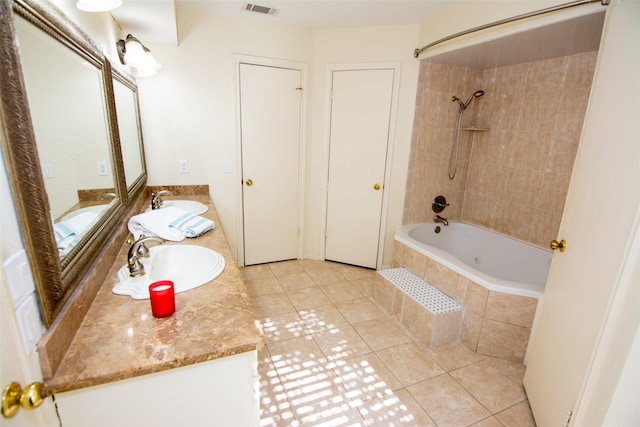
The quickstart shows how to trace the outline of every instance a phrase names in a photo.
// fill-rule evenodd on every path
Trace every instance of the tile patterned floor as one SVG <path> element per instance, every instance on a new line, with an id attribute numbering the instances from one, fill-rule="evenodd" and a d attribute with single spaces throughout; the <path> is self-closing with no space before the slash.
<path id="1" fill-rule="evenodd" d="M 521 364 L 478 355 L 457 342 L 431 349 L 421 344 L 405 329 L 383 311 L 371 297 L 375 271 L 330 262 L 306 260 L 294 260 L 242 268 L 242 273 L 264 330 L 266 345 L 258 351 L 261 394 L 261 426 L 455 426 L 497 427 L 504 426 L 535 426 L 522 384 L 524 368 Z"/>

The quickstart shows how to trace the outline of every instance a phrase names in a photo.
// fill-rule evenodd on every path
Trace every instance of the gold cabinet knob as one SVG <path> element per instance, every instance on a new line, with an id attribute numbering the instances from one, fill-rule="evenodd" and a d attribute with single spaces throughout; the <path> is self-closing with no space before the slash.
<path id="1" fill-rule="evenodd" d="M 566 250 L 567 246 L 566 242 L 564 239 L 559 242 L 556 240 L 552 240 L 550 243 L 550 248 L 553 250 L 559 249 L 561 251 L 559 252 L 564 252 Z"/>
<path id="2" fill-rule="evenodd" d="M 47 397 L 51 395 L 51 391 L 45 387 L 44 383 L 38 382 L 31 383 L 23 389 L 19 383 L 15 381 L 5 387 L 2 397 L 2 417 L 7 418 L 14 417 L 21 405 L 24 409 L 34 409 L 40 406 Z"/>
<path id="3" fill-rule="evenodd" d="M 252 179 L 247 179 L 245 182 L 247 186 L 252 186 L 253 184 L 253 183 Z"/>
<path id="4" fill-rule="evenodd" d="M 381 185 L 379 183 L 375 183 L 377 184 L 374 184 L 373 188 L 375 189 L 373 190 L 379 190 L 381 189 Z"/>

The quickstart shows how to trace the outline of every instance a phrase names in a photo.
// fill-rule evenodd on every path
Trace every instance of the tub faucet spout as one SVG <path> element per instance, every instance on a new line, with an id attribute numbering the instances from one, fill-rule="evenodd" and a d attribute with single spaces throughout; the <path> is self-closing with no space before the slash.
<path id="1" fill-rule="evenodd" d="M 447 219 L 442 217 L 439 215 L 435 215 L 433 219 L 434 219 L 434 222 L 438 223 L 442 223 L 443 225 L 448 226 L 449 224 Z"/>

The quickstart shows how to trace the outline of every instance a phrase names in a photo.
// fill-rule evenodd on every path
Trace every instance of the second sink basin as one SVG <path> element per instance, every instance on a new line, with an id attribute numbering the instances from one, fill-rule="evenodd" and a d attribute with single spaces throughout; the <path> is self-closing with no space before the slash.
<path id="1" fill-rule="evenodd" d="M 135 299 L 149 299 L 148 287 L 151 283 L 162 280 L 169 280 L 174 282 L 174 293 L 178 293 L 193 289 L 205 284 L 221 274 L 225 267 L 225 261 L 221 254 L 205 247 L 193 245 L 160 245 L 151 247 L 149 258 L 140 260 L 145 267 L 145 275 L 135 278 L 130 277 L 127 265 L 123 266 L 118 272 L 119 283 L 112 289 L 113 293 L 121 295 L 128 295 Z"/>
<path id="2" fill-rule="evenodd" d="M 197 215 L 204 213 L 208 210 L 208 207 L 202 203 L 196 201 L 188 200 L 163 200 L 163 207 L 167 207 L 172 206 Z M 147 211 L 151 210 L 150 206 Z"/>

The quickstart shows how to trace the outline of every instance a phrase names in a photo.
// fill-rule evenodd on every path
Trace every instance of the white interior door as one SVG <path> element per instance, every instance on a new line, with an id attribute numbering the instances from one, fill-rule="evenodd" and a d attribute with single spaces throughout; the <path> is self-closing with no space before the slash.
<path id="1" fill-rule="evenodd" d="M 299 205 L 299 165 L 301 133 L 301 70 L 249 64 L 240 64 L 240 104 L 243 195 L 244 265 L 250 265 L 297 258 L 298 251 Z"/>
<path id="2" fill-rule="evenodd" d="M 567 251 L 554 254 L 540 317 L 529 355 L 524 383 L 536 422 L 541 426 L 566 426 L 571 413 L 571 425 L 602 425 L 595 419 L 576 421 L 590 405 L 586 401 L 581 409 L 578 404 L 595 353 L 599 345 L 602 326 L 609 316 L 610 305 L 618 286 L 625 262 L 639 263 L 637 259 L 628 259 L 629 246 L 640 210 L 640 143 L 640 126 L 637 119 L 637 100 L 640 95 L 640 57 L 637 48 L 640 37 L 640 2 L 613 2 L 609 6 L 590 100 L 558 239 L 566 239 Z M 617 97 L 617 93 L 625 93 L 625 97 Z"/>
<path id="3" fill-rule="evenodd" d="M 325 252 L 325 259 L 376 269 L 379 245 L 385 175 L 390 129 L 394 82 L 394 69 L 333 70 L 332 78 L 331 114 Z"/>

